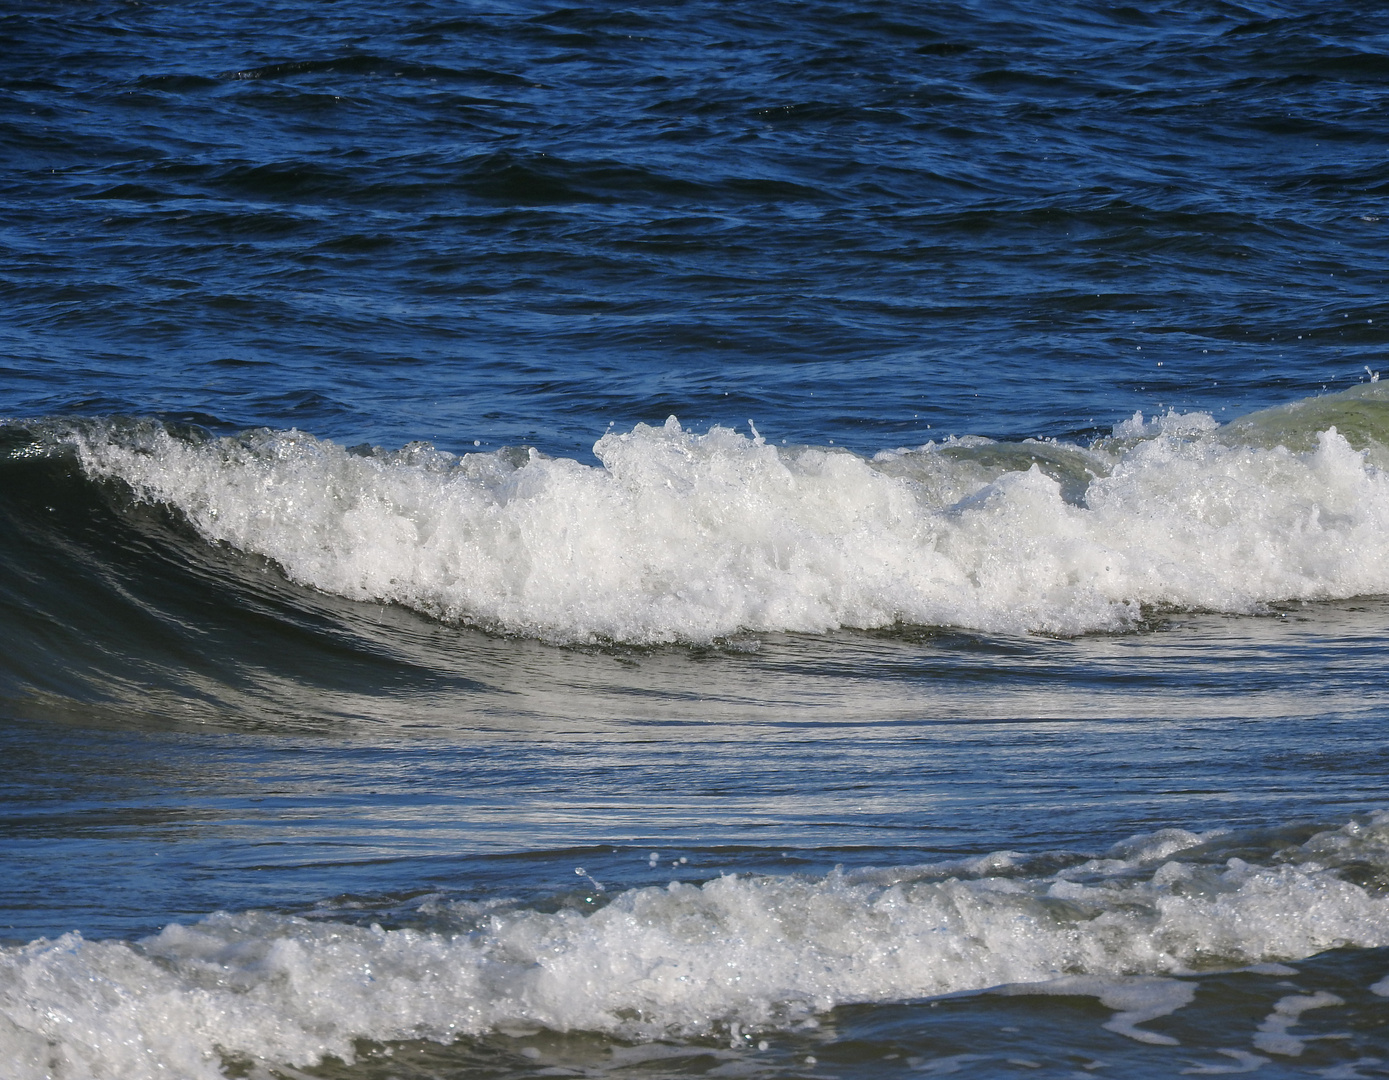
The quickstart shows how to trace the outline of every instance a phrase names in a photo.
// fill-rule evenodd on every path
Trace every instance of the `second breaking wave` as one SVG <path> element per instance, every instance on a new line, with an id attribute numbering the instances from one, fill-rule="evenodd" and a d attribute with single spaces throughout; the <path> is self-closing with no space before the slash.
<path id="1" fill-rule="evenodd" d="M 453 1039 L 494 1029 L 590 1030 L 634 1042 L 687 1038 L 818 1028 L 817 1015 L 845 1003 L 904 1001 L 1002 986 L 1004 992 L 1095 996 L 1116 1013 L 1104 1026 L 1139 1042 L 1172 1046 L 1177 1040 L 1140 1026 L 1192 1003 L 1197 986 L 1171 977 L 1304 958 L 1330 948 L 1381 948 L 1389 943 L 1388 899 L 1381 893 L 1389 822 L 1381 812 L 1255 855 L 1278 839 L 1168 829 L 1131 838 L 1097 859 L 1000 852 L 956 863 L 836 872 L 822 878 L 724 876 L 703 882 L 624 890 L 585 911 L 422 899 L 419 928 L 396 929 L 260 912 L 218 913 L 192 925 L 174 924 L 142 941 L 89 941 L 75 933 L 0 950 L 0 1045 L 17 1076 L 221 1077 L 223 1062 L 313 1065 L 329 1054 L 351 1063 L 363 1048 L 357 1040 Z M 1273 1047 L 1282 1055 L 1302 1053 L 1284 1024 Z M 1306 1008 L 1343 1001 L 1324 995 Z M 1389 978 L 1370 991 L 1389 993 Z"/>

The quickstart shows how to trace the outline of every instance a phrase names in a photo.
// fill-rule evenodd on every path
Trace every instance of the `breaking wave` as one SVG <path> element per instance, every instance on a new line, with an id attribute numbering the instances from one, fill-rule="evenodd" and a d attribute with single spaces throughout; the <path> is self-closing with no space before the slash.
<path id="1" fill-rule="evenodd" d="M 597 440 L 598 467 L 521 448 L 456 456 L 416 443 L 398 451 L 342 446 L 301 432 L 261 430 L 221 438 L 147 421 L 50 421 L 28 427 L 35 441 L 23 452 L 74 452 L 89 478 L 119 481 L 143 501 L 171 506 L 205 538 L 274 560 L 296 582 L 351 599 L 397 603 L 445 620 L 558 641 L 699 642 L 750 631 L 816 632 L 906 624 L 951 625 L 991 632 L 1073 634 L 1131 628 L 1147 606 L 1250 613 L 1277 601 L 1332 599 L 1389 592 L 1389 486 L 1383 441 L 1388 398 L 1378 383 L 1219 426 L 1205 413 L 1129 419 L 1087 448 L 1049 440 L 1003 443 L 972 437 L 864 457 L 832 447 L 778 445 L 722 427 L 690 433 L 675 419 Z"/>
<path id="2" fill-rule="evenodd" d="M 1002 986 L 1010 993 L 1090 994 L 1117 1011 L 1110 1029 L 1148 1043 L 1173 1041 L 1139 1025 L 1191 1002 L 1195 988 L 1171 977 L 1301 958 L 1336 946 L 1389 946 L 1389 814 L 1382 813 L 1313 835 L 1298 846 L 1270 847 L 1253 863 L 1247 838 L 1170 829 L 1135 837 L 1096 858 L 996 854 L 954 863 L 833 873 L 825 877 L 725 876 L 702 883 L 631 889 L 606 898 L 597 883 L 586 908 L 551 910 L 426 898 L 419 908 L 420 927 L 395 929 L 265 913 L 217 914 L 191 925 L 175 924 L 140 942 L 86 940 L 76 933 L 0 951 L 0 1050 L 14 1080 L 51 1076 L 220 1077 L 227 1062 L 305 1065 L 331 1055 L 352 1062 L 355 1040 L 451 1039 L 499 1028 L 589 1030 L 638 1041 L 813 1028 L 816 1014 L 845 1003 L 898 1001 Z"/>

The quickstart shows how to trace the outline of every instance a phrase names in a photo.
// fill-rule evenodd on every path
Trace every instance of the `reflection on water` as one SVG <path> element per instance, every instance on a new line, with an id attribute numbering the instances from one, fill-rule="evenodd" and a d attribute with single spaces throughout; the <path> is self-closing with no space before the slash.
<path id="1" fill-rule="evenodd" d="M 79 926 L 94 934 L 152 929 L 174 913 L 305 904 L 336 893 L 503 886 L 515 873 L 485 857 L 595 847 L 586 855 L 530 855 L 524 877 L 568 888 L 574 862 L 625 885 L 648 879 L 647 847 L 687 858 L 675 875 L 695 879 L 764 862 L 773 847 L 785 854 L 782 869 L 1055 846 L 1088 850 L 1140 829 L 1335 819 L 1382 804 L 1389 754 L 1381 722 L 1386 695 L 1379 664 L 1383 603 L 1314 606 L 1260 618 L 1178 616 L 1158 631 L 1117 637 L 998 639 L 939 632 L 764 639 L 735 649 L 579 650 L 454 630 L 393 609 L 366 609 L 299 593 L 296 605 L 316 604 L 317 640 L 352 640 L 376 662 L 317 669 L 301 676 L 235 662 L 178 675 L 202 695 L 184 723 L 145 686 L 108 683 L 97 701 L 11 692 L 3 731 L 4 859 L 2 934 L 16 940 Z"/>
<path id="2" fill-rule="evenodd" d="M 1007 848 L 1092 850 L 1138 830 L 1336 820 L 1382 804 L 1389 757 L 1381 721 L 1389 696 L 1382 676 L 1383 600 L 1300 606 L 1258 617 L 1154 613 L 1144 632 L 1074 638 L 997 637 L 927 628 L 817 636 L 769 635 L 700 648 L 564 648 L 443 625 L 399 608 L 359 604 L 292 585 L 266 563 L 201 541 L 156 507 L 132 507 L 51 464 L 11 474 L 0 522 L 0 717 L 1 936 L 22 940 L 79 926 L 88 934 L 135 934 L 181 914 L 264 906 L 293 910 L 342 893 L 396 896 L 427 889 L 557 892 L 574 887 L 574 865 L 621 886 L 674 876 L 703 880 L 724 870 L 824 870 L 836 863 L 899 862 Z"/>

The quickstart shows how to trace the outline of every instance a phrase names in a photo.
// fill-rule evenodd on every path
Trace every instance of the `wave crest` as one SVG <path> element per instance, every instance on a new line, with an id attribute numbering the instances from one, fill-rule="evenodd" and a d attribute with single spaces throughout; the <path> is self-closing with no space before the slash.
<path id="1" fill-rule="evenodd" d="M 172 505 L 206 538 L 272 559 L 299 583 L 353 599 L 399 603 L 440 618 L 553 640 L 706 641 L 747 631 L 815 632 L 905 624 L 952 625 L 993 632 L 1073 634 L 1131 627 L 1145 605 L 1242 613 L 1278 601 L 1328 599 L 1389 592 L 1389 478 L 1332 425 L 1306 451 L 1230 442 L 1200 418 L 1126 423 L 1116 439 L 1085 448 L 1056 443 L 959 440 L 865 458 L 833 447 L 779 446 L 720 427 L 689 433 L 674 419 L 604 437 L 594 446 L 599 468 L 525 449 L 451 456 L 418 443 L 397 452 L 343 447 L 299 432 L 259 430 L 234 437 L 190 438 L 158 425 L 72 424 L 64 433 L 90 477 L 120 479 L 144 500 Z"/>

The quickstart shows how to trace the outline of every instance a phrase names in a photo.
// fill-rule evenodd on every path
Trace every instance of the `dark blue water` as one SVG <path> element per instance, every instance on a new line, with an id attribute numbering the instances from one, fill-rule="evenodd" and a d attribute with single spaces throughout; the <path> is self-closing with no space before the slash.
<path id="1" fill-rule="evenodd" d="M 1389 589 L 1389 254 L 1389 38 L 1374 4 L 990 4 L 311 4 L 0 5 L 0 1078 L 710 1076 L 1389 1074 L 1389 749 L 1383 660 Z"/>
<path id="2" fill-rule="evenodd" d="M 864 450 L 926 440 L 926 426 L 1005 437 L 1094 433 L 1137 407 L 1250 408 L 1345 384 L 1384 354 L 1385 46 L 1371 7 L 1177 4 L 1156 12 L 1083 5 L 676 6 L 580 9 L 419 4 L 380 14 L 374 5 L 53 6 L 4 18 L 6 407 L 12 414 L 182 412 L 358 440 L 519 443 L 581 454 L 603 429 L 677 413 L 690 422 L 744 422 L 749 411 L 793 440 L 847 442 Z"/>

